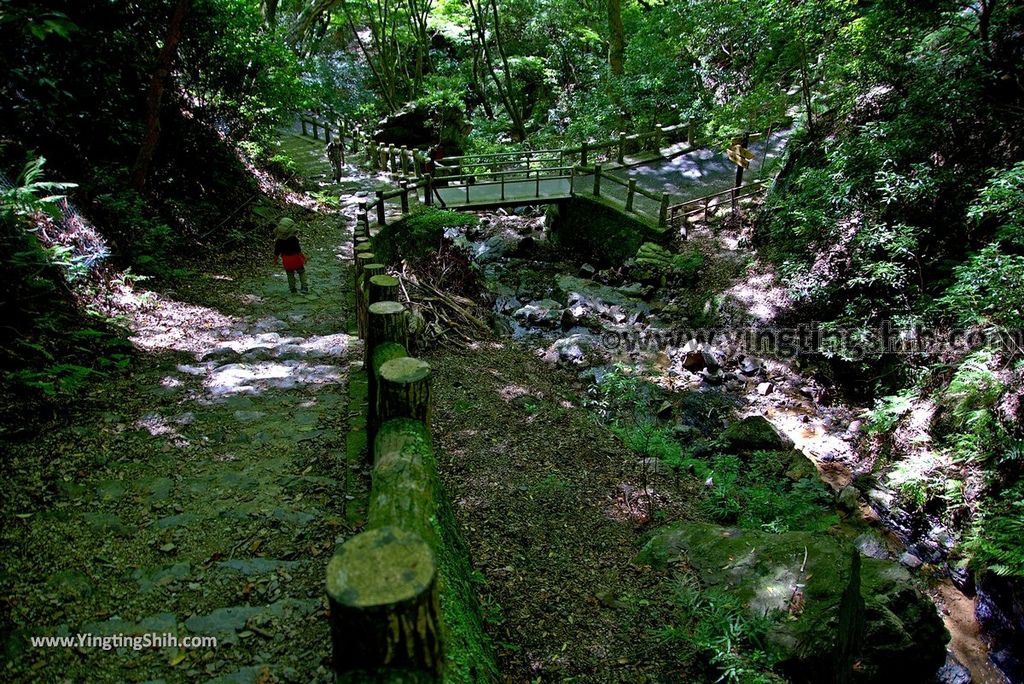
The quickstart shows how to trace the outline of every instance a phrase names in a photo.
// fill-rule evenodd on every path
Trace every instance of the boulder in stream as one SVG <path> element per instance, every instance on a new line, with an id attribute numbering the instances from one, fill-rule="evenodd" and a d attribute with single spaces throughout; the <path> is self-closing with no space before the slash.
<path id="1" fill-rule="evenodd" d="M 553 328 L 560 324 L 562 313 L 561 303 L 548 299 L 531 302 L 515 311 L 513 315 L 519 321 L 526 324 Z"/>
<path id="2" fill-rule="evenodd" d="M 706 523 L 685 523 L 658 531 L 637 558 L 641 562 L 661 567 L 686 566 L 701 586 L 727 591 L 735 595 L 754 615 L 779 618 L 768 639 L 782 655 L 780 670 L 794 683 L 833 681 L 867 683 L 900 681 L 905 684 L 930 682 L 945 662 L 948 634 L 931 601 L 917 588 L 909 573 L 896 562 L 862 557 L 850 546 L 825 533 L 809 532 L 774 533 L 728 528 Z M 847 678 L 835 678 L 840 671 L 846 671 Z"/>
<path id="3" fill-rule="evenodd" d="M 793 442 L 789 437 L 782 434 L 766 419 L 762 416 L 749 416 L 728 426 L 722 435 L 722 439 L 730 450 L 741 451 L 772 450 L 788 449 L 793 447 Z"/>

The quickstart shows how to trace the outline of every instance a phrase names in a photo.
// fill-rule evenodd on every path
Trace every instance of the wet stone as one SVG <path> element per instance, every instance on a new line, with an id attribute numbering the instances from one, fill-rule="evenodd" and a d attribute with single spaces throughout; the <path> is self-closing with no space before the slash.
<path id="1" fill-rule="evenodd" d="M 291 570 L 301 565 L 301 561 L 286 561 L 263 558 L 252 558 L 250 559 L 234 559 L 227 561 L 220 562 L 218 565 L 223 568 L 235 571 L 247 576 L 271 573 L 280 569 Z"/>
<path id="2" fill-rule="evenodd" d="M 66 599 L 80 599 L 93 595 L 94 587 L 91 578 L 83 572 L 72 569 L 55 572 L 47 579 L 47 588 L 59 597 Z"/>
<path id="3" fill-rule="evenodd" d="M 85 513 L 84 518 L 86 523 L 92 531 L 101 534 L 111 534 L 120 536 L 128 534 L 128 528 L 120 518 L 116 515 L 100 512 L 95 513 Z"/>
<path id="4" fill-rule="evenodd" d="M 154 523 L 154 527 L 162 529 L 177 527 L 188 526 L 195 522 L 200 518 L 196 515 L 191 513 L 182 513 L 164 517 L 159 519 Z"/>
<path id="5" fill-rule="evenodd" d="M 147 592 L 157 587 L 165 585 L 177 580 L 185 579 L 190 575 L 191 565 L 187 562 L 181 562 L 166 566 L 148 567 L 139 568 L 131 573 L 131 577 L 138 583 L 140 591 Z"/>
<path id="6" fill-rule="evenodd" d="M 120 480 L 110 480 L 99 483 L 95 491 L 101 500 L 112 501 L 122 498 L 127 492 L 127 488 L 124 482 Z"/>

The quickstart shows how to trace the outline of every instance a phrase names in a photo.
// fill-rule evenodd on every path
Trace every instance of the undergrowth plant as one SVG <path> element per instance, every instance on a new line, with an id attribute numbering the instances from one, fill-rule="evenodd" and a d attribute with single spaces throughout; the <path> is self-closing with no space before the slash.
<path id="1" fill-rule="evenodd" d="M 700 586 L 692 577 L 684 576 L 675 583 L 672 599 L 675 610 L 675 623 L 659 630 L 658 637 L 662 641 L 704 659 L 720 675 L 716 681 L 734 684 L 781 684 L 784 680 L 770 672 L 780 657 L 767 638 L 773 627 L 773 617 L 752 615 L 735 596 L 720 590 Z"/>

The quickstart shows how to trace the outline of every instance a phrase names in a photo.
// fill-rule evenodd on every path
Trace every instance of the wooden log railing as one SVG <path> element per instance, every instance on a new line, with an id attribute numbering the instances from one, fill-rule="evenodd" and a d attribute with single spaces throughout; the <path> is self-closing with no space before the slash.
<path id="1" fill-rule="evenodd" d="M 454 595 L 455 587 L 470 585 L 468 566 L 452 547 L 453 541 L 445 531 L 450 512 L 438 479 L 430 426 L 432 369 L 426 362 L 408 355 L 406 306 L 397 301 L 400 281 L 384 273 L 385 265 L 365 262 L 372 257 L 366 199 L 362 198 L 352 237 L 357 245 L 355 271 L 356 311 L 365 345 L 364 369 L 367 377 L 367 430 L 372 479 L 366 530 L 343 542 L 327 565 L 327 584 L 332 642 L 332 665 L 340 681 L 357 673 L 368 681 L 436 682 L 440 676 L 446 659 L 447 620 L 465 620 L 465 597 Z M 467 664 L 472 669 L 487 672 L 494 669 L 481 631 L 476 642 L 486 661 Z M 442 612 L 442 606 L 463 604 L 454 617 Z M 466 639 L 466 625 L 461 622 L 460 639 Z"/>
<path id="2" fill-rule="evenodd" d="M 342 161 L 345 162 L 345 154 L 364 152 L 367 161 L 372 169 L 395 175 L 420 178 L 427 172 L 428 165 L 425 153 L 421 150 L 382 144 L 373 140 L 371 135 L 361 125 L 342 118 L 332 122 L 328 119 L 307 113 L 299 116 L 302 135 L 329 143 L 333 140 L 341 140 Z"/>

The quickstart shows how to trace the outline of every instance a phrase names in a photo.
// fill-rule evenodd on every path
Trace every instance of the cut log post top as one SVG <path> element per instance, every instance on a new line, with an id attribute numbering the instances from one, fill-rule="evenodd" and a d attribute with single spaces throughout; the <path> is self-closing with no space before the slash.
<path id="1" fill-rule="evenodd" d="M 384 274 L 373 274 L 368 281 L 368 291 L 370 303 L 386 301 L 397 301 L 399 288 L 399 282 L 398 278 Z"/>
<path id="2" fill-rule="evenodd" d="M 410 418 L 421 421 L 429 428 L 431 412 L 431 369 L 428 363 L 422 360 L 410 357 L 392 359 L 381 366 L 378 390 L 378 416 L 381 423 L 393 418 Z"/>
<path id="3" fill-rule="evenodd" d="M 381 527 L 364 532 L 346 541 L 332 558 L 328 565 L 327 582 L 335 670 L 339 672 L 386 667 L 406 668 L 434 673 L 439 671 L 442 659 L 440 639 L 436 560 L 428 544 L 418 535 L 393 527 Z"/>

